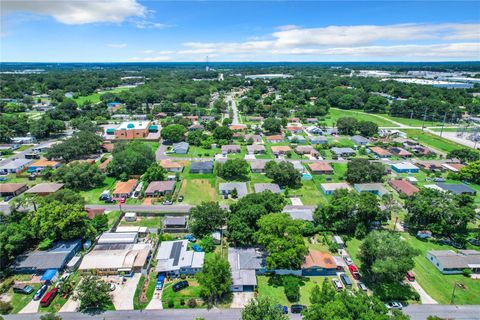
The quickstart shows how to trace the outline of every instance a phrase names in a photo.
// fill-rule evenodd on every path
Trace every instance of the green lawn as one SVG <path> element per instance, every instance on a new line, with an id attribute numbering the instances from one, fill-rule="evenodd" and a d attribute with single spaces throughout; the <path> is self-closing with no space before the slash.
<path id="1" fill-rule="evenodd" d="M 353 117 L 360 121 L 371 121 L 375 123 L 381 127 L 398 127 L 394 123 L 372 114 L 365 113 L 361 111 L 353 110 L 347 110 L 332 108 L 330 108 L 328 115 L 320 119 L 320 121 L 326 123 L 327 126 L 333 126 L 339 118 L 347 116 Z"/>
<path id="2" fill-rule="evenodd" d="M 425 121 L 418 119 L 412 119 L 408 118 L 396 117 L 385 114 L 381 114 L 381 116 L 385 117 L 394 121 L 402 124 L 407 126 L 416 127 L 421 127 L 422 125 L 429 126 L 441 126 L 441 122 L 429 121 Z"/>
<path id="3" fill-rule="evenodd" d="M 36 283 L 37 284 L 30 284 L 34 289 L 34 290 L 31 294 L 27 295 L 22 294 L 14 293 L 12 287 L 9 291 L 9 295 L 12 297 L 11 302 L 13 308 L 11 313 L 15 314 L 22 310 L 32 299 L 36 291 L 40 288 L 40 284 Z"/>
<path id="4" fill-rule="evenodd" d="M 421 143 L 431 147 L 440 151 L 446 152 L 447 153 L 453 150 L 461 148 L 467 148 L 464 146 L 456 143 L 440 137 L 423 131 L 418 129 L 403 129 L 402 131 L 406 132 L 409 138 L 416 140 Z"/>
<path id="5" fill-rule="evenodd" d="M 92 103 L 96 103 L 100 102 L 100 98 L 103 94 L 108 93 L 117 93 L 125 90 L 129 90 L 129 88 L 117 88 L 111 90 L 94 93 L 87 96 L 80 96 L 74 99 L 77 103 L 79 105 L 81 105 L 88 101 Z"/>
<path id="6" fill-rule="evenodd" d="M 158 216 L 153 217 L 141 216 L 137 216 L 137 220 L 133 222 L 130 222 L 122 221 L 120 225 L 123 226 L 138 226 L 150 228 L 161 228 L 162 222 L 162 217 Z"/>
<path id="7" fill-rule="evenodd" d="M 204 201 L 215 201 L 216 199 L 215 178 L 200 178 L 198 179 L 184 179 L 181 184 L 180 190 L 178 195 L 184 195 L 184 203 L 195 205 L 197 205 Z M 197 176 L 203 176 L 202 174 Z"/>
<path id="8" fill-rule="evenodd" d="M 302 187 L 298 189 L 289 189 L 289 196 L 300 197 L 304 205 L 316 205 L 321 202 L 325 202 L 325 198 L 324 198 L 322 193 L 319 189 L 319 187 L 314 180 L 302 180 Z"/>
<path id="9" fill-rule="evenodd" d="M 100 195 L 101 195 L 104 190 L 112 190 L 114 186 L 116 181 L 115 178 L 111 177 L 106 177 L 104 181 L 102 186 L 86 191 L 81 191 L 80 194 L 84 197 L 87 204 L 103 204 L 103 201 L 99 200 Z"/>
<path id="10" fill-rule="evenodd" d="M 211 158 L 215 156 L 215 154 L 217 154 L 221 153 L 221 149 L 220 148 L 210 149 L 206 149 L 202 147 L 196 146 L 190 146 L 187 154 L 179 154 L 169 153 L 168 155 L 172 157 L 181 158 L 194 158 L 207 157 Z"/>
<path id="11" fill-rule="evenodd" d="M 165 309 L 168 308 L 168 302 L 173 299 L 174 303 L 174 308 L 177 309 L 188 308 L 187 303 L 189 299 L 197 299 L 197 304 L 201 298 L 200 295 L 201 288 L 197 281 L 193 279 L 187 279 L 189 283 L 189 287 L 183 289 L 175 293 L 172 289 L 172 285 L 180 281 L 176 281 L 165 284 L 163 292 L 162 299 L 163 305 Z M 184 300 L 185 304 L 183 306 L 180 304 L 182 299 Z"/>
<path id="12" fill-rule="evenodd" d="M 142 275 L 137 286 L 134 296 L 134 310 L 142 310 L 146 308 L 146 307 L 153 297 L 155 291 L 156 279 L 156 273 L 154 272 L 150 272 L 149 276 L 148 274 L 149 280 L 148 285 L 146 291 L 146 301 L 140 301 L 140 295 L 144 285 L 146 279 L 144 275 Z"/>
<path id="13" fill-rule="evenodd" d="M 109 228 L 111 228 L 119 218 L 121 214 L 121 212 L 119 211 L 112 211 L 107 214 L 108 218 L 108 224 Z"/>

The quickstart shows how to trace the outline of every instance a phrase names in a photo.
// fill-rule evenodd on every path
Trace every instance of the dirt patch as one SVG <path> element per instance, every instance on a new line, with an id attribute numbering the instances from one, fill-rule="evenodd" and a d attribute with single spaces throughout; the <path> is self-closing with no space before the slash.
<path id="1" fill-rule="evenodd" d="M 143 205 L 152 205 L 153 198 L 145 198 L 143 202 Z"/>

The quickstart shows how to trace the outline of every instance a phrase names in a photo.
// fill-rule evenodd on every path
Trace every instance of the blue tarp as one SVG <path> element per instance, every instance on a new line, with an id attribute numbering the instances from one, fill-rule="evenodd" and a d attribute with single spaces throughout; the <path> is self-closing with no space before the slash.
<path id="1" fill-rule="evenodd" d="M 58 273 L 58 269 L 49 269 L 45 271 L 45 272 L 42 276 L 40 280 L 43 281 L 51 281 L 56 277 Z"/>

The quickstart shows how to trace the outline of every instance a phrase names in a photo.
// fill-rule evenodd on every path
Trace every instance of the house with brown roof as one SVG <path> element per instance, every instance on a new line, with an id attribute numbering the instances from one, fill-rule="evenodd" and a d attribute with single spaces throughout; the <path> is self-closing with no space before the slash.
<path id="1" fill-rule="evenodd" d="M 41 159 L 33 163 L 29 166 L 27 171 L 30 173 L 35 172 L 40 172 L 45 169 L 48 168 L 56 169 L 57 168 L 61 165 L 61 163 L 56 161 L 53 161 L 45 159 Z"/>
<path id="2" fill-rule="evenodd" d="M 58 183 L 40 183 L 25 191 L 25 193 L 29 194 L 33 194 L 41 196 L 45 196 L 54 193 L 63 188 L 64 184 Z"/>
<path id="3" fill-rule="evenodd" d="M 101 147 L 104 152 L 106 152 L 111 153 L 113 150 L 115 145 L 112 143 L 103 143 Z"/>
<path id="4" fill-rule="evenodd" d="M 273 143 L 279 143 L 283 141 L 284 139 L 285 138 L 281 135 L 270 135 L 272 136 L 267 136 L 266 139 L 268 142 Z"/>
<path id="5" fill-rule="evenodd" d="M 466 165 L 464 165 L 460 163 L 445 163 L 441 165 L 441 166 L 446 169 L 453 172 L 458 172 Z"/>
<path id="6" fill-rule="evenodd" d="M 24 192 L 28 189 L 27 185 L 22 183 L 3 183 L 5 184 L 0 184 L 0 197 L 7 197 L 11 196 L 13 197 L 18 195 Z"/>
<path id="7" fill-rule="evenodd" d="M 317 250 L 310 249 L 308 253 L 305 258 L 305 260 L 301 267 L 302 276 L 336 276 L 337 266 L 336 261 L 333 256 L 327 253 L 321 252 Z"/>
<path id="8" fill-rule="evenodd" d="M 292 150 L 289 146 L 271 146 L 272 153 L 276 155 L 282 154 L 286 154 L 288 152 Z"/>
<path id="9" fill-rule="evenodd" d="M 265 170 L 266 165 L 266 161 L 260 160 L 255 160 L 250 162 L 251 171 L 254 173 L 263 173 Z"/>
<path id="10" fill-rule="evenodd" d="M 108 164 L 113 160 L 113 157 L 110 157 L 108 158 L 99 165 L 99 169 L 104 172 L 106 172 Z"/>
<path id="11" fill-rule="evenodd" d="M 333 168 L 329 163 L 321 162 L 314 162 L 308 164 L 309 167 L 311 172 L 314 174 L 328 174 L 330 175 L 334 173 L 334 169 Z"/>
<path id="12" fill-rule="evenodd" d="M 389 181 L 389 183 L 392 188 L 396 190 L 399 194 L 403 194 L 409 197 L 420 191 L 419 189 L 408 181 L 406 180 L 393 180 Z"/>
<path id="13" fill-rule="evenodd" d="M 300 119 L 297 117 L 292 117 L 287 119 L 289 123 L 290 122 L 296 122 L 294 123 L 300 122 Z"/>
<path id="14" fill-rule="evenodd" d="M 319 151 L 316 150 L 313 146 L 309 145 L 300 145 L 302 146 L 298 146 L 295 148 L 295 152 L 300 155 L 309 154 L 315 157 L 319 155 Z"/>
<path id="15" fill-rule="evenodd" d="M 398 147 L 392 147 L 388 149 L 393 155 L 397 155 L 396 156 L 405 158 L 406 157 L 411 157 L 412 155 L 412 153 L 402 148 Z"/>
<path id="16" fill-rule="evenodd" d="M 391 157 L 392 155 L 389 151 L 380 147 L 378 147 L 374 146 L 369 148 L 374 154 L 380 158 L 384 158 Z"/>
<path id="17" fill-rule="evenodd" d="M 130 179 L 130 180 L 123 182 L 125 181 L 118 181 L 112 194 L 113 199 L 128 198 L 133 194 L 138 183 L 138 179 Z"/>
<path id="18" fill-rule="evenodd" d="M 174 161 L 172 161 L 168 159 L 165 159 L 160 161 L 160 166 L 164 168 L 166 171 L 171 172 L 182 172 L 184 168 L 184 166 L 182 163 Z"/>
<path id="19" fill-rule="evenodd" d="M 153 181 L 151 182 L 150 182 L 146 190 L 145 191 L 145 195 L 148 197 L 156 197 L 160 196 L 169 195 L 173 193 L 175 189 L 176 182 L 174 181 Z"/>
<path id="20" fill-rule="evenodd" d="M 246 129 L 248 128 L 246 127 L 248 126 L 239 124 L 237 125 L 233 125 L 233 124 L 229 126 L 230 130 L 235 131 L 242 131 Z"/>
<path id="21" fill-rule="evenodd" d="M 262 136 L 255 134 L 247 134 L 244 136 L 244 140 L 248 142 L 248 141 L 252 141 L 254 144 L 258 144 L 263 143 L 263 141 Z"/>
<path id="22" fill-rule="evenodd" d="M 299 126 L 287 126 L 287 130 L 291 133 L 294 134 L 299 133 L 303 131 L 303 128 Z"/>

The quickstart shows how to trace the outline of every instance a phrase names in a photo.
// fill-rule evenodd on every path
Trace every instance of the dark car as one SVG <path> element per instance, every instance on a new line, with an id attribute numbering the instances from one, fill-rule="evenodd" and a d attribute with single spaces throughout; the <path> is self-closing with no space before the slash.
<path id="1" fill-rule="evenodd" d="M 179 196 L 177 199 L 178 202 L 182 202 L 184 200 L 184 196 Z"/>
<path id="2" fill-rule="evenodd" d="M 41 286 L 35 294 L 33 298 L 33 300 L 39 300 L 41 298 L 48 288 L 48 285 L 45 284 Z"/>
<path id="3" fill-rule="evenodd" d="M 341 273 L 343 274 L 340 274 L 340 277 L 345 286 L 352 286 L 352 283 L 349 277 L 345 273 Z"/>
<path id="4" fill-rule="evenodd" d="M 114 201 L 112 198 L 108 198 L 103 201 L 106 203 L 115 203 L 115 199 Z"/>
<path id="5" fill-rule="evenodd" d="M 13 198 L 13 196 L 9 195 L 11 196 L 8 196 L 4 197 L 4 201 L 7 202 Z"/>
<path id="6" fill-rule="evenodd" d="M 189 285 L 188 281 L 184 281 L 186 280 L 175 283 L 172 287 L 172 290 L 175 292 L 179 291 L 189 286 Z"/>
<path id="7" fill-rule="evenodd" d="M 24 284 L 16 284 L 13 286 L 13 290 L 15 293 L 24 294 L 31 294 L 34 290 L 34 288 L 32 286 Z"/>
<path id="8" fill-rule="evenodd" d="M 292 305 L 291 306 L 291 313 L 301 313 L 302 311 L 307 309 L 308 308 L 304 305 L 296 304 Z"/>

